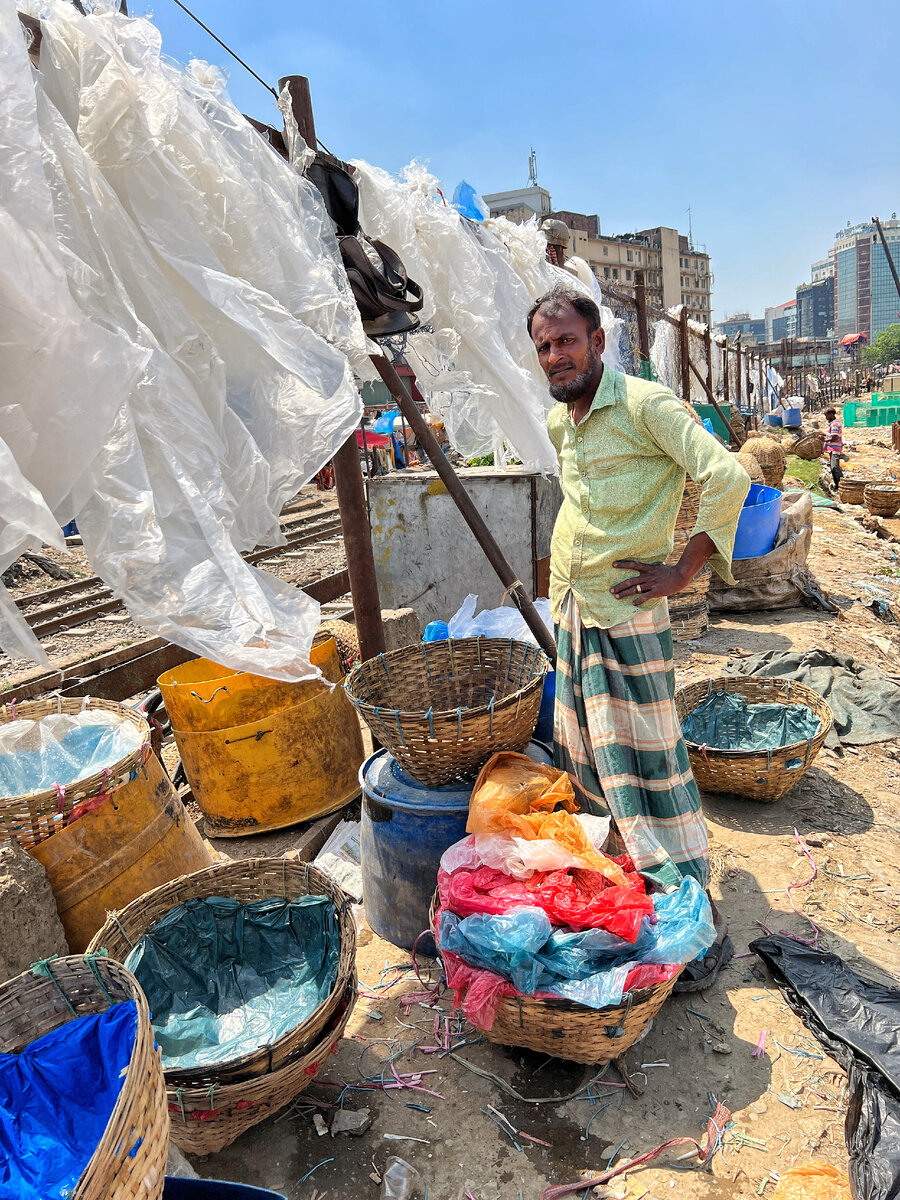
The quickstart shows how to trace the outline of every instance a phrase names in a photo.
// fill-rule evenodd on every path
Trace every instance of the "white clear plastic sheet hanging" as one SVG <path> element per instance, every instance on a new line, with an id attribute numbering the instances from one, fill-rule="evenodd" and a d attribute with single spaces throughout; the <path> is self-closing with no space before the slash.
<path id="1" fill-rule="evenodd" d="M 196 65 L 184 71 L 161 56 L 158 31 L 148 22 L 111 13 L 82 18 L 69 4 L 42 5 L 41 75 L 32 74 L 13 4 L 2 0 L 2 56 L 21 84 L 0 149 L 0 196 L 15 199 L 26 165 L 32 173 L 25 191 L 55 230 L 54 263 L 82 342 L 97 329 L 93 358 L 67 342 L 66 305 L 43 307 L 49 317 L 31 339 L 62 376 L 38 380 L 39 386 L 7 388 L 7 342 L 0 351 L 0 429 L 20 467 L 63 522 L 76 516 L 90 562 L 143 627 L 226 665 L 288 680 L 310 675 L 309 649 L 318 624 L 318 605 L 301 591 L 245 564 L 240 551 L 282 540 L 277 519 L 284 502 L 329 459 L 356 427 L 361 405 L 350 365 L 365 359 L 365 339 L 319 193 L 266 145 L 220 90 L 218 78 Z M 0 265 L 0 288 L 21 282 L 8 251 Z M 6 434 L 12 401 L 21 405 L 18 446 Z"/>
<path id="2" fill-rule="evenodd" d="M 661 319 L 653 324 L 651 331 L 650 359 L 657 380 L 680 397 L 681 391 L 680 352 L 677 329 L 669 320 Z"/>
<path id="3" fill-rule="evenodd" d="M 141 730 L 112 711 L 88 709 L 76 714 L 51 714 L 39 720 L 17 719 L 0 726 L 0 796 L 21 796 L 66 786 L 111 767 L 141 746 L 143 738 Z"/>
<path id="4" fill-rule="evenodd" d="M 504 441 L 525 464 L 553 474 L 558 463 L 544 423 L 552 402 L 524 321 L 532 301 L 557 283 L 579 286 L 570 274 L 546 262 L 546 239 L 533 223 L 521 227 L 501 218 L 480 223 L 465 220 L 454 208 L 443 204 L 437 192 L 438 181 L 416 163 L 407 168 L 400 180 L 364 162 L 355 162 L 360 193 L 360 221 L 367 235 L 383 239 L 400 254 L 409 273 L 423 288 L 425 302 L 420 316 L 425 328 L 407 338 L 407 356 L 433 412 L 441 417 L 453 446 L 468 458 L 488 453 Z"/>

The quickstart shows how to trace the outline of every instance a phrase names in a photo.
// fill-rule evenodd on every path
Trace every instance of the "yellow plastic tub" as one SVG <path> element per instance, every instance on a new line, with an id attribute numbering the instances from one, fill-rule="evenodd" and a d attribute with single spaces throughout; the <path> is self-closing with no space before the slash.
<path id="1" fill-rule="evenodd" d="M 151 888 L 213 864 L 212 855 L 185 810 L 155 754 L 151 754 L 132 781 L 125 784 L 93 810 L 28 850 L 45 867 L 70 949 L 80 954 L 105 922 L 109 912 L 120 909 Z"/>
<path id="2" fill-rule="evenodd" d="M 325 679 L 289 684 L 243 673 L 231 673 L 202 659 L 166 672 L 159 680 L 181 758 L 194 797 L 203 813 L 209 837 L 235 837 L 287 827 L 337 810 L 359 795 L 358 770 L 365 756 L 359 719 L 339 684 L 342 676 L 335 640 L 329 636 L 313 647 L 312 660 L 323 672 Z"/>

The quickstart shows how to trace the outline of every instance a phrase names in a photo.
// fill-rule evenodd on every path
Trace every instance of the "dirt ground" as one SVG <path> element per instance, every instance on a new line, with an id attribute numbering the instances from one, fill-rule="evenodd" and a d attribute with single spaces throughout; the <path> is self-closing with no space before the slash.
<path id="1" fill-rule="evenodd" d="M 755 1196 L 770 1193 L 780 1171 L 815 1158 L 847 1168 L 843 1129 L 847 1079 L 787 1007 L 748 943 L 765 928 L 813 937 L 869 976 L 899 974 L 897 891 L 900 842 L 897 817 L 900 746 L 892 742 L 838 752 L 824 750 L 798 787 L 772 806 L 720 795 L 703 797 L 712 848 L 715 899 L 728 917 L 737 956 L 707 993 L 671 997 L 643 1040 L 625 1054 L 628 1073 L 642 1094 L 632 1094 L 614 1067 L 602 1071 L 493 1045 L 451 1017 L 448 995 L 400 1004 L 404 994 L 423 991 L 408 957 L 362 926 L 358 959 L 360 997 L 346 1036 L 324 1073 L 288 1110 L 254 1128 L 220 1154 L 191 1161 L 200 1175 L 269 1187 L 294 1200 L 346 1200 L 379 1196 L 378 1178 L 391 1154 L 404 1158 L 424 1176 L 431 1200 L 536 1200 L 546 1187 L 595 1175 L 672 1137 L 702 1138 L 714 1097 L 731 1109 L 735 1121 L 709 1170 L 687 1173 L 671 1155 L 593 1194 L 634 1199 Z M 835 616 L 805 608 L 716 618 L 704 638 L 678 647 L 679 683 L 719 674 L 733 656 L 775 649 L 824 647 L 896 673 L 900 625 L 886 624 L 869 609 L 873 587 L 897 603 L 899 546 L 862 528 L 862 509 L 817 509 L 810 566 L 841 611 Z M 900 477 L 900 459 L 885 444 L 882 430 L 850 439 L 848 472 Z M 363 1136 L 316 1132 L 314 1114 L 330 1124 L 337 1107 L 370 1111 L 372 1125 Z M 398 1075 L 418 1079 L 427 1092 L 378 1086 L 390 1058 Z M 453 1055 L 420 1049 L 435 1045 L 435 1018 L 457 1048 Z M 795 829 L 815 859 L 816 879 L 798 844 Z M 497 1122 L 500 1113 L 521 1133 L 514 1139 Z M 900 520 L 884 527 L 900 540 Z M 277 850 L 289 849 L 290 835 L 280 835 Z M 499 1082 L 531 1100 L 516 1099 Z M 589 1097 L 586 1084 L 601 1074 Z"/>

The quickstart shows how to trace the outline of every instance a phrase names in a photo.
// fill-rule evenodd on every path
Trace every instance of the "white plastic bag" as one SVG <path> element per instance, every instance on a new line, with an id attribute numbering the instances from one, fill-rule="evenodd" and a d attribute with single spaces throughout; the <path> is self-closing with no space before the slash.
<path id="1" fill-rule="evenodd" d="M 460 868 L 473 869 L 488 867 L 500 871 L 518 880 L 529 879 L 536 871 L 566 870 L 572 868 L 592 869 L 591 865 L 552 839 L 526 839 L 507 833 L 497 834 L 470 834 L 450 847 L 441 858 L 441 868 L 449 874 Z M 582 825 L 595 850 L 602 851 L 609 837 L 610 819 L 581 813 L 575 816 Z"/>
<path id="2" fill-rule="evenodd" d="M 511 607 L 501 607 L 490 610 L 484 610 L 476 616 L 477 595 L 469 594 L 461 606 L 448 623 L 448 633 L 451 638 L 462 638 L 482 636 L 497 638 L 509 638 L 519 641 L 529 641 L 536 645 L 536 640 L 519 611 Z M 534 607 L 550 632 L 554 631 L 549 599 L 539 597 L 534 603 Z"/>

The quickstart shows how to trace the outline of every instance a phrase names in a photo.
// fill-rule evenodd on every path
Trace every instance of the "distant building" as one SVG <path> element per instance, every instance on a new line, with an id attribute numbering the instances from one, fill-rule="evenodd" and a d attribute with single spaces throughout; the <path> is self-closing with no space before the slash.
<path id="1" fill-rule="evenodd" d="M 881 242 L 874 224 L 865 222 L 837 232 L 832 253 L 835 265 L 835 335 L 838 340 L 849 334 L 864 334 L 870 343 L 889 325 L 900 321 L 900 301 Z M 900 268 L 900 223 L 895 212 L 890 220 L 884 221 L 882 225 L 896 265 Z"/>
<path id="2" fill-rule="evenodd" d="M 777 342 L 784 338 L 796 336 L 796 322 L 797 302 L 795 298 L 780 305 L 769 307 L 765 309 L 766 343 Z"/>
<path id="3" fill-rule="evenodd" d="M 811 279 L 813 283 L 821 282 L 826 279 L 833 279 L 835 274 L 835 263 L 832 255 L 811 265 Z"/>
<path id="4" fill-rule="evenodd" d="M 833 336 L 834 326 L 834 274 L 810 283 L 802 285 L 796 289 L 796 337 L 801 338 L 825 339 Z"/>
<path id="5" fill-rule="evenodd" d="M 516 190 L 486 195 L 482 197 L 492 216 L 504 216 L 521 225 L 533 217 L 541 218 L 550 214 L 552 203 L 550 193 L 540 186 L 534 185 Z"/>
<path id="6" fill-rule="evenodd" d="M 562 222 L 569 230 L 569 255 L 576 255 L 587 261 L 601 285 L 620 286 L 627 290 L 635 288 L 637 270 L 643 272 L 648 304 L 660 310 L 684 304 L 698 321 L 709 323 L 711 319 L 711 275 L 709 255 L 690 246 L 688 238 L 667 226 L 621 235 L 605 235 L 601 232 L 599 215 L 552 209 L 550 194 L 536 186 L 514 191 L 485 195 L 484 200 L 493 216 L 503 215 L 520 224 L 534 217 Z"/>
<path id="7" fill-rule="evenodd" d="M 766 342 L 766 324 L 764 318 L 751 318 L 747 312 L 734 314 L 726 318 L 716 326 L 716 334 L 725 336 L 729 342 L 733 342 L 740 334 L 741 344 L 745 346 L 751 346 Z"/>

